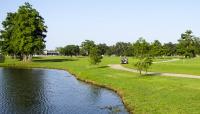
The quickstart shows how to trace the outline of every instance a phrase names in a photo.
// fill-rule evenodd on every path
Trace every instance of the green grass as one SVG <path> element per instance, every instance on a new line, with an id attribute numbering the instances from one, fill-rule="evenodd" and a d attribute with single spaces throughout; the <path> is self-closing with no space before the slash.
<path id="1" fill-rule="evenodd" d="M 196 114 L 200 113 L 199 106 L 200 108 L 200 80 L 198 79 L 174 78 L 170 77 L 148 76 L 139 76 L 139 74 L 122 71 L 114 70 L 107 67 L 107 64 L 119 64 L 119 57 L 105 57 L 102 61 L 102 63 L 96 66 L 90 65 L 87 58 L 83 57 L 72 57 L 74 58 L 66 57 L 43 57 L 41 58 L 34 58 L 34 61 L 31 63 L 25 63 L 14 60 L 8 59 L 7 58 L 5 63 L 0 63 L 0 66 L 27 67 L 39 67 L 48 68 L 65 69 L 78 76 L 79 79 L 92 81 L 97 84 L 107 86 L 118 91 L 123 97 L 125 103 L 132 113 L 141 114 L 184 114 Z M 136 60 L 133 58 L 132 62 Z"/>
<path id="2" fill-rule="evenodd" d="M 163 72 L 178 73 L 185 74 L 200 75 L 200 69 L 199 71 L 200 65 L 200 57 L 196 57 L 198 58 L 188 59 L 181 59 L 177 61 L 162 63 L 156 63 L 151 66 L 149 70 L 150 71 L 159 72 Z M 123 66 L 131 68 L 135 68 L 134 64 L 137 62 L 137 59 L 133 58 L 129 58 L 129 64 L 125 65 L 123 65 Z M 162 61 L 162 59 L 154 59 L 154 61 Z"/>

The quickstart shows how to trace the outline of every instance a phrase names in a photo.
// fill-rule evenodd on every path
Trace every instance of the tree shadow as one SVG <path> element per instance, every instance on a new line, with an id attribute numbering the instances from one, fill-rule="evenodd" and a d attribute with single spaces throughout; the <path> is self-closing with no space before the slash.
<path id="1" fill-rule="evenodd" d="M 59 62 L 72 61 L 77 61 L 79 59 L 42 59 L 44 60 L 40 59 L 42 60 L 33 60 L 33 62 Z"/>
<path id="2" fill-rule="evenodd" d="M 35 59 L 42 59 L 44 57 L 32 57 Z"/>
<path id="3" fill-rule="evenodd" d="M 96 67 L 99 68 L 108 68 L 110 66 L 98 66 L 100 67 Z"/>
<path id="4" fill-rule="evenodd" d="M 162 74 L 160 73 L 149 73 L 141 75 L 144 76 L 150 76 L 148 77 L 158 76 Z"/>

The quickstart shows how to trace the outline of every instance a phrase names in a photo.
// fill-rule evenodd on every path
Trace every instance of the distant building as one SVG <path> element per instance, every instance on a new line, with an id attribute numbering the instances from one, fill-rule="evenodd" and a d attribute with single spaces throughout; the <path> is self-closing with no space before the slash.
<path id="1" fill-rule="evenodd" d="M 52 50 L 45 50 L 44 53 L 44 55 L 51 56 L 55 56 L 59 55 L 59 52 Z"/>

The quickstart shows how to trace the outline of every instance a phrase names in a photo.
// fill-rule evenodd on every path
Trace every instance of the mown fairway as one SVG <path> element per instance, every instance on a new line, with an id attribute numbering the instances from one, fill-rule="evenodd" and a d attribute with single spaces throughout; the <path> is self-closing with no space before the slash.
<path id="1" fill-rule="evenodd" d="M 105 57 L 102 62 L 102 63 L 96 66 L 89 65 L 88 58 L 82 57 L 72 57 L 74 58 L 66 57 L 58 57 L 40 57 L 34 58 L 33 63 L 26 63 L 20 62 L 15 60 L 7 59 L 5 63 L 0 63 L 0 66 L 26 67 L 38 67 L 49 68 L 64 69 L 69 71 L 75 74 L 80 78 L 86 80 L 92 81 L 96 83 L 101 85 L 105 85 L 117 90 L 122 95 L 125 102 L 127 106 L 131 111 L 132 113 L 141 114 L 154 114 L 158 113 L 165 114 L 165 113 L 172 114 L 179 114 L 177 113 L 185 114 L 189 114 L 200 113 L 199 106 L 200 108 L 200 80 L 196 79 L 176 78 L 167 77 L 151 76 L 139 76 L 139 74 L 121 71 L 111 69 L 106 65 L 111 64 L 118 64 L 121 58 L 117 57 Z M 161 71 L 161 66 L 164 67 L 167 72 L 173 71 L 179 73 L 179 72 L 183 73 L 200 74 L 197 69 L 200 68 L 198 64 L 198 58 L 195 59 L 185 60 L 183 65 L 183 60 L 178 61 L 170 63 L 154 64 L 151 70 L 157 70 Z M 128 59 L 132 62 L 128 65 L 130 65 L 136 60 L 130 58 Z M 193 61 L 193 63 L 190 62 Z M 194 68 L 194 70 L 191 69 Z"/>
<path id="2" fill-rule="evenodd" d="M 198 56 L 197 58 L 187 59 L 182 59 L 175 61 L 171 62 L 157 63 L 153 64 L 150 68 L 149 71 L 162 72 L 178 73 L 185 74 L 200 75 L 200 69 L 199 71 L 200 65 L 200 59 Z M 125 67 L 134 68 L 135 68 L 134 64 L 136 63 L 137 59 L 133 58 L 129 58 L 129 63 L 131 64 L 125 65 L 124 65 Z M 164 61 L 169 59 L 154 59 L 154 61 Z"/>

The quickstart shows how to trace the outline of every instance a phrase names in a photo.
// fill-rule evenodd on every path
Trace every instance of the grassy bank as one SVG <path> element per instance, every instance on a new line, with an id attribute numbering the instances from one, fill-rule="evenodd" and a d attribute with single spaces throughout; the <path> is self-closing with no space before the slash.
<path id="1" fill-rule="evenodd" d="M 89 65 L 88 58 L 82 57 L 72 57 L 74 58 L 66 57 L 37 57 L 30 63 L 25 63 L 15 60 L 7 59 L 5 63 L 0 63 L 0 66 L 9 67 L 28 67 L 32 68 L 33 67 L 48 68 L 63 69 L 67 70 L 75 75 L 82 80 L 87 80 L 95 83 L 101 85 L 110 87 L 117 91 L 122 97 L 125 103 L 128 108 L 132 113 L 141 114 L 154 114 L 159 113 L 166 114 L 164 113 L 176 114 L 180 113 L 185 114 L 200 113 L 199 106 L 200 108 L 200 80 L 195 79 L 175 78 L 165 77 L 161 77 L 153 76 L 155 77 L 145 76 L 140 76 L 137 74 L 123 71 L 113 70 L 106 66 L 109 64 L 115 64 L 119 63 L 119 57 L 105 57 L 100 65 L 95 66 Z"/>

